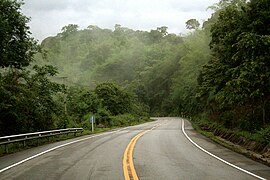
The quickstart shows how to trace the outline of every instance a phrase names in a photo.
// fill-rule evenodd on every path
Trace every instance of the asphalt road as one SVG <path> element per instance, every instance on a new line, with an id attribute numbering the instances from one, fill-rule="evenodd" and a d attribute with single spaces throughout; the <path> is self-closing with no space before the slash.
<path id="1" fill-rule="evenodd" d="M 73 179 L 112 179 L 119 180 L 124 179 L 123 166 L 123 157 L 127 146 L 134 137 L 146 129 L 150 130 L 139 136 L 134 144 L 132 159 L 139 179 L 167 180 L 172 179 L 227 179 L 232 180 L 237 179 L 256 179 L 260 178 L 270 179 L 270 167 L 263 165 L 231 151 L 212 142 L 194 131 L 188 121 L 185 121 L 184 131 L 191 140 L 205 150 L 245 170 L 259 176 L 255 177 L 231 166 L 224 163 L 208 154 L 192 144 L 182 131 L 182 119 L 178 118 L 159 118 L 159 120 L 149 123 L 117 130 L 92 136 L 86 136 L 70 140 L 42 146 L 2 157 L 0 159 L 0 179 L 61 179 L 66 180 Z"/>

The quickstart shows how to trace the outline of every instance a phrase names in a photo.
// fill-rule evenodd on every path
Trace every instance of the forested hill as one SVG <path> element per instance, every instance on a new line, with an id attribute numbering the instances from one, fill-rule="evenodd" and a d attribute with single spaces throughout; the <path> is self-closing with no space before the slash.
<path id="1" fill-rule="evenodd" d="M 211 17 L 202 24 L 195 19 L 187 20 L 186 25 L 190 32 L 185 35 L 168 34 L 168 28 L 164 26 L 148 31 L 133 30 L 117 24 L 113 30 L 101 28 L 91 25 L 85 29 L 80 29 L 75 23 L 64 26 L 57 36 L 47 38 L 39 45 L 31 38 L 28 23 L 29 19 L 19 11 L 21 4 L 16 1 L 6 0 L 0 3 L 4 10 L 0 12 L 0 22 L 4 27 L 0 32 L 0 106 L 0 131 L 3 135 L 17 133 L 78 126 L 87 126 L 89 114 L 99 116 L 105 126 L 119 126 L 133 124 L 142 117 L 153 116 L 187 116 L 226 128 L 254 132 L 261 130 L 270 140 L 270 53 L 270 0 L 264 0 L 222 0 L 210 7 L 214 11 Z"/>
<path id="2" fill-rule="evenodd" d="M 116 25 L 114 30 L 102 29 L 96 26 L 89 26 L 87 29 L 79 30 L 77 25 L 70 24 L 62 28 L 62 32 L 54 37 L 48 37 L 41 43 L 42 49 L 46 51 L 45 58 L 39 53 L 36 58 L 38 64 L 51 64 L 57 67 L 59 71 L 59 77 L 64 77 L 67 84 L 93 88 L 97 82 L 111 81 L 126 87 L 137 93 L 142 102 L 149 104 L 152 108 L 152 112 L 156 112 L 160 114 L 167 113 L 171 110 L 169 99 L 173 97 L 176 99 L 180 96 L 186 96 L 196 85 L 196 80 L 202 65 L 206 63 L 209 59 L 209 50 L 208 46 L 209 40 L 204 31 L 200 30 L 191 33 L 187 36 L 181 36 L 173 34 L 169 34 L 166 27 L 159 27 L 155 30 L 148 31 L 137 31 Z M 178 108 L 172 111 L 178 112 Z M 59 83 L 63 81 L 59 78 Z"/>
<path id="3" fill-rule="evenodd" d="M 149 106 L 152 115 L 186 115 L 190 116 L 204 114 L 213 121 L 218 121 L 228 127 L 240 127 L 249 130 L 264 127 L 269 123 L 269 102 L 270 98 L 269 67 L 269 36 L 270 32 L 269 25 L 269 1 L 265 0 L 248 2 L 243 0 L 227 1 L 221 1 L 210 8 L 215 11 L 209 19 L 201 26 L 196 19 L 191 19 L 186 22 L 186 27 L 191 31 L 186 35 L 177 35 L 168 33 L 167 27 L 163 26 L 150 31 L 136 31 L 116 24 L 114 30 L 104 29 L 91 25 L 87 29 L 79 30 L 79 26 L 72 24 L 65 26 L 57 36 L 45 39 L 42 43 L 42 49 L 46 52 L 45 59 L 39 54 L 36 58 L 38 63 L 48 63 L 57 67 L 60 73 L 59 77 L 66 77 L 65 80 L 68 85 L 76 85 L 85 87 L 94 88 L 96 83 L 110 81 L 119 84 L 135 94 L 141 102 Z"/>
<path id="4" fill-rule="evenodd" d="M 196 78 L 202 65 L 206 63 L 209 59 L 209 49 L 207 45 L 209 41 L 204 32 L 200 30 L 198 30 L 185 37 L 173 34 L 169 34 L 166 27 L 159 27 L 155 30 L 148 31 L 137 31 L 116 25 L 114 30 L 102 29 L 96 26 L 90 26 L 86 29 L 78 30 L 78 26 L 73 24 L 63 27 L 62 32 L 54 37 L 48 37 L 41 43 L 42 49 L 46 51 L 45 58 L 40 54 L 37 55 L 37 64 L 51 64 L 57 67 L 59 71 L 59 77 L 64 77 L 67 84 L 93 88 L 97 82 L 111 81 L 126 87 L 137 93 L 142 101 L 150 105 L 157 112 L 162 114 L 164 108 L 169 105 L 165 100 L 172 96 L 172 92 L 176 96 L 183 93 L 179 88 L 183 82 L 179 82 L 178 79 L 184 76 L 183 81 L 187 81 L 185 88 L 196 85 Z M 177 92 L 173 92 L 174 91 L 173 87 L 177 87 Z M 63 81 L 59 78 L 59 82 Z"/>
<path id="5" fill-rule="evenodd" d="M 174 34 L 168 34 L 167 27 L 161 27 L 151 31 L 152 32 L 141 31 L 137 31 L 116 25 L 114 30 L 104 29 L 90 25 L 87 29 L 79 30 L 77 25 L 71 24 L 62 28 L 62 32 L 56 36 L 46 38 L 41 44 L 42 48 L 47 52 L 45 59 L 41 59 L 41 56 L 38 56 L 38 63 L 49 63 L 56 66 L 59 70 L 61 76 L 68 77 L 67 81 L 70 85 L 75 84 L 83 86 L 92 87 L 96 84 L 94 82 L 111 81 L 122 84 L 130 83 L 135 80 L 141 79 L 140 77 L 150 72 L 153 67 L 165 61 L 168 62 L 174 60 L 179 62 L 181 53 L 180 51 L 183 44 L 183 38 Z"/>

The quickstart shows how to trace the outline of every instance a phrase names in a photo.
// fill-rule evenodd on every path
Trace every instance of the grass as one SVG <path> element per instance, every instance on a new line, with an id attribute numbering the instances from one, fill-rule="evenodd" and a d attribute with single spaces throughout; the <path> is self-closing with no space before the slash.
<path id="1" fill-rule="evenodd" d="M 254 141 L 264 145 L 270 144 L 270 126 L 267 127 L 263 129 L 252 132 L 245 131 L 238 128 L 232 129 L 225 128 L 222 124 L 219 124 L 215 122 L 210 122 L 206 120 L 202 119 L 196 119 L 192 121 L 192 123 L 195 129 L 203 132 L 208 131 L 203 129 L 208 129 L 211 131 L 213 131 L 213 129 L 217 129 L 222 131 L 222 132 L 235 134 L 235 135 L 239 137 L 243 137 L 247 139 L 248 140 Z"/>

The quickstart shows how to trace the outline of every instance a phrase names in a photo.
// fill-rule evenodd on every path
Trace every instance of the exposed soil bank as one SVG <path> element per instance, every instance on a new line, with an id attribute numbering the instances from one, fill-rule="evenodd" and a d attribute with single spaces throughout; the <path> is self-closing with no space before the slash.
<path id="1" fill-rule="evenodd" d="M 243 154 L 253 159 L 263 163 L 269 166 L 270 166 L 270 144 L 262 144 L 255 141 L 250 140 L 246 138 L 235 134 L 231 132 L 226 132 L 220 129 L 209 127 L 208 127 L 204 125 L 204 126 L 199 127 L 201 132 L 208 137 L 217 142 L 233 150 Z M 210 132 L 214 136 L 209 135 Z"/>

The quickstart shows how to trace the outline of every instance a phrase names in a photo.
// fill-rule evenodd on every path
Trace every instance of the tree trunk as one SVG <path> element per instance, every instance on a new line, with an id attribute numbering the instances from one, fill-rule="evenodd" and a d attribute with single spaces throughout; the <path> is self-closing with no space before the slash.
<path id="1" fill-rule="evenodd" d="M 264 97 L 262 100 L 262 119 L 263 127 L 266 127 L 267 124 L 266 119 L 267 121 L 266 112 L 266 108 L 267 104 L 269 101 L 270 100 L 270 96 L 266 96 L 268 97 Z"/>
<path id="2" fill-rule="evenodd" d="M 263 127 L 266 127 L 266 105 L 270 97 L 269 95 L 267 98 L 263 98 L 262 101 L 262 119 Z"/>
<path id="3" fill-rule="evenodd" d="M 267 126 L 266 125 L 266 119 L 265 106 L 266 103 L 264 101 L 263 106 L 263 110 L 262 108 L 263 114 L 263 127 Z"/>

